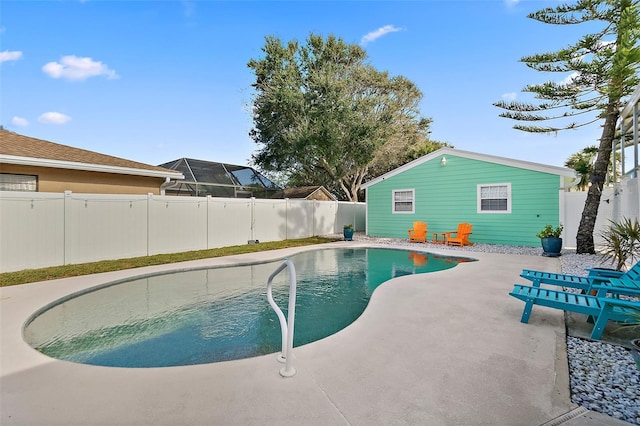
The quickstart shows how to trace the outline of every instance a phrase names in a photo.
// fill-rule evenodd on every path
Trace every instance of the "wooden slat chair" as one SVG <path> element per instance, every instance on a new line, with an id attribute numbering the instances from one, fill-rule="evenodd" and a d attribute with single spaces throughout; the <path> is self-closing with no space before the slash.
<path id="1" fill-rule="evenodd" d="M 427 223 L 421 221 L 417 221 L 413 223 L 413 229 L 408 230 L 409 242 L 421 242 L 426 243 L 427 227 Z"/>
<path id="2" fill-rule="evenodd" d="M 589 273 L 588 276 L 591 277 L 622 278 L 622 276 L 626 276 L 633 280 L 640 281 L 640 261 L 639 261 L 627 271 L 619 271 L 610 269 L 594 268 L 588 268 Z"/>
<path id="3" fill-rule="evenodd" d="M 554 285 L 579 289 L 585 292 L 594 284 L 609 280 L 609 278 L 592 278 L 584 276 L 580 276 L 563 274 L 532 270 L 524 269 L 520 275 L 521 277 L 531 281 L 534 287 L 539 287 L 543 284 Z"/>
<path id="4" fill-rule="evenodd" d="M 537 287 L 516 284 L 509 295 L 524 301 L 525 305 L 521 319 L 521 323 L 527 323 L 534 305 L 538 305 L 587 315 L 595 319 L 594 326 L 591 333 L 591 338 L 597 341 L 601 338 L 608 321 L 629 322 L 635 321 L 632 315 L 640 313 L 640 302 L 634 302 L 623 300 L 560 291 Z"/>
<path id="5" fill-rule="evenodd" d="M 445 232 L 445 237 L 446 245 L 460 246 L 462 247 L 466 245 L 474 245 L 468 239 L 472 232 L 472 224 L 468 223 L 459 223 L 457 231 L 451 231 Z M 451 235 L 455 233 L 455 237 Z"/>
<path id="6" fill-rule="evenodd" d="M 576 288 L 587 292 L 591 290 L 593 286 L 608 285 L 612 287 L 625 287 L 640 290 L 640 261 L 626 272 L 609 270 L 594 268 L 589 270 L 589 276 L 581 276 L 540 271 L 524 269 L 520 276 L 532 282 L 533 286 L 538 287 L 542 284 L 556 285 L 567 287 Z"/>
<path id="7" fill-rule="evenodd" d="M 604 282 L 600 284 L 596 283 L 591 286 L 588 291 L 588 294 L 595 295 L 599 297 L 603 297 L 610 295 L 613 297 L 617 297 L 621 294 L 629 296 L 634 296 L 640 298 L 640 280 L 634 280 L 626 276 L 622 276 L 619 278 L 610 278 L 608 282 Z"/>

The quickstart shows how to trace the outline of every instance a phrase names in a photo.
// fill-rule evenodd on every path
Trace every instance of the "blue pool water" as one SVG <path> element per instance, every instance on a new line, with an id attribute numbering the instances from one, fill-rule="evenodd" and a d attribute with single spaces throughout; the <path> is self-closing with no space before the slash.
<path id="1" fill-rule="evenodd" d="M 280 324 L 266 297 L 266 283 L 269 276 L 283 261 L 249 265 L 184 271 L 135 279 L 106 286 L 69 298 L 34 316 L 25 328 L 25 338 L 34 348 L 51 357 L 93 365 L 124 367 L 158 367 L 199 364 L 251 357 L 281 351 Z M 300 346 L 324 338 L 346 327 L 361 315 L 376 287 L 394 277 L 444 270 L 471 259 L 441 256 L 422 252 L 376 248 L 350 248 L 313 250 L 290 256 L 297 273 L 297 295 L 294 346 Z M 286 314 L 289 278 L 284 271 L 274 280 L 273 297 Z"/>

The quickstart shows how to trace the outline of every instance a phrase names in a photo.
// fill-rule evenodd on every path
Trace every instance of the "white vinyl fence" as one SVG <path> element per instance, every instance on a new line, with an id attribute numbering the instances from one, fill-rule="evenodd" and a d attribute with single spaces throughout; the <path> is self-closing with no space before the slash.
<path id="1" fill-rule="evenodd" d="M 274 241 L 340 233 L 344 224 L 353 224 L 356 230 L 365 231 L 365 203 L 324 201 L 251 199 L 129 195 L 80 194 L 69 192 L 62 193 L 16 192 L 0 192 L 0 272 L 7 272 L 36 268 L 204 249 L 246 244 L 250 241 Z"/>
<path id="2" fill-rule="evenodd" d="M 562 235 L 564 248 L 575 248 L 577 245 L 577 234 L 587 195 L 585 190 L 580 192 L 564 192 L 565 201 L 564 206 L 564 213 L 561 213 L 561 222 L 565 228 Z M 612 219 L 613 205 L 602 201 L 599 208 L 593 235 L 596 247 L 601 244 L 602 239 L 600 235 L 609 225 L 609 219 Z M 605 188 L 602 199 L 607 199 L 606 193 L 613 191 L 609 188 Z"/>
<path id="3" fill-rule="evenodd" d="M 0 192 L 0 273 L 27 269 L 204 249 L 246 244 L 250 241 L 274 241 L 340 233 L 344 224 L 353 224 L 357 231 L 366 231 L 366 203 L 319 201 L 219 198 L 207 197 L 146 196 L 24 192 Z M 610 225 L 609 220 L 619 221 L 624 218 L 640 218 L 640 179 L 623 179 L 612 188 L 604 188 L 593 237 L 597 247 L 601 242 L 600 234 Z M 575 248 L 577 232 L 587 192 L 565 192 L 563 196 L 560 222 L 564 225 L 563 242 L 565 248 Z"/>
<path id="4" fill-rule="evenodd" d="M 624 179 L 612 186 L 603 188 L 593 235 L 596 247 L 602 244 L 603 240 L 601 234 L 609 228 L 612 221 L 619 222 L 624 219 L 640 219 L 640 178 Z M 587 192 L 565 192 L 564 201 L 561 213 L 561 222 L 564 226 L 563 242 L 564 248 L 576 248 L 576 236 L 587 196 Z"/>

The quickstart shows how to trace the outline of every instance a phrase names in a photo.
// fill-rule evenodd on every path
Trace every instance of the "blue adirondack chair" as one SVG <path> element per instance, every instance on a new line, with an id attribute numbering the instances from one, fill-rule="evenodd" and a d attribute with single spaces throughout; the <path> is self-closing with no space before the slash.
<path id="1" fill-rule="evenodd" d="M 592 339 L 597 340 L 601 338 L 607 323 L 610 320 L 621 322 L 631 322 L 635 321 L 632 315 L 640 312 L 640 302 L 625 301 L 613 298 L 601 297 L 554 290 L 532 286 L 528 286 L 516 284 L 509 294 L 514 297 L 524 301 L 525 305 L 521 319 L 521 323 L 527 323 L 534 305 L 544 306 L 587 315 L 595 319 L 591 335 Z"/>
<path id="2" fill-rule="evenodd" d="M 605 282 L 593 284 L 589 289 L 587 293 L 599 297 L 603 297 L 610 295 L 617 298 L 620 295 L 634 296 L 640 298 L 640 280 L 634 280 L 624 275 L 619 278 L 609 278 L 609 280 Z"/>
<path id="3" fill-rule="evenodd" d="M 590 275 L 582 276 L 555 273 L 524 269 L 520 276 L 532 282 L 533 287 L 538 287 L 542 284 L 556 285 L 565 287 L 576 288 L 586 292 L 590 292 L 593 286 L 608 285 L 613 289 L 620 283 L 624 282 L 623 288 L 640 290 L 640 261 L 626 272 L 604 269 L 594 268 L 588 269 Z"/>

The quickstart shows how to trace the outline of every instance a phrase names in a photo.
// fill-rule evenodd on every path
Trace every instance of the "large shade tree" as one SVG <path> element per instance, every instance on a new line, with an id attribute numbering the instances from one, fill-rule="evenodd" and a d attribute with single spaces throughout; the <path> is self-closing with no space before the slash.
<path id="1" fill-rule="evenodd" d="M 550 81 L 526 86 L 522 91 L 534 94 L 535 102 L 498 102 L 494 105 L 506 110 L 501 116 L 534 124 L 516 124 L 514 128 L 525 131 L 551 134 L 563 130 L 574 129 L 597 122 L 602 124 L 602 131 L 597 150 L 597 157 L 591 169 L 589 188 L 577 235 L 577 253 L 595 253 L 593 234 L 602 189 L 610 162 L 612 146 L 620 111 L 625 98 L 638 83 L 638 77 L 640 24 L 638 0 L 580 0 L 572 4 L 565 4 L 531 13 L 528 17 L 546 24 L 562 25 L 589 24 L 589 28 L 598 28 L 595 32 L 584 35 L 573 44 L 554 52 L 542 53 L 524 57 L 520 60 L 536 71 L 561 73 L 568 77 L 560 81 Z M 545 126 L 535 124 L 537 122 L 556 123 Z"/>
<path id="2" fill-rule="evenodd" d="M 357 45 L 349 44 L 334 36 L 327 37 L 311 34 L 303 46 L 294 40 L 285 44 L 274 36 L 266 37 L 262 58 L 249 60 L 248 67 L 255 72 L 254 95 L 252 107 L 254 126 L 250 134 L 259 147 L 252 157 L 253 164 L 268 172 L 284 173 L 291 185 L 321 184 L 333 190 L 339 190 L 343 199 L 357 201 L 360 187 L 374 169 L 379 172 L 403 160 L 407 153 L 417 146 L 427 144 L 430 120 L 421 117 L 418 106 L 423 95 L 412 82 L 401 76 L 392 77 L 386 72 L 379 71 L 366 62 L 366 52 Z"/>

